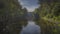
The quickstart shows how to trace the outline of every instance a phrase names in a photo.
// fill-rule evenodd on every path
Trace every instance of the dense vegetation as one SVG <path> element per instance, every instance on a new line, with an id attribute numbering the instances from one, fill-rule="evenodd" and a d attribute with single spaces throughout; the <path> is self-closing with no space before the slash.
<path id="1" fill-rule="evenodd" d="M 0 0 L 0 34 L 19 34 L 20 30 L 22 29 L 22 25 L 25 25 L 27 22 L 25 17 L 27 13 L 27 12 L 26 8 L 21 9 L 23 8 L 22 7 L 19 3 L 18 0 Z"/>
<path id="2" fill-rule="evenodd" d="M 27 23 L 26 14 L 27 16 L 27 9 L 26 8 L 22 8 L 22 7 L 18 1 L 19 0 L 0 0 L 0 34 L 19 34 L 20 30 L 22 29 L 22 25 L 26 25 Z M 39 3 L 40 7 L 36 9 L 35 10 L 33 14 L 34 17 L 33 18 L 36 22 L 39 26 L 40 24 L 41 30 L 41 34 L 60 34 L 60 0 L 39 0 Z"/>
<path id="3" fill-rule="evenodd" d="M 60 34 L 60 0 L 39 0 L 40 7 L 36 9 L 35 8 L 35 12 L 33 12 L 39 14 L 39 18 L 40 19 L 36 20 L 37 24 L 41 26 L 41 34 Z"/>

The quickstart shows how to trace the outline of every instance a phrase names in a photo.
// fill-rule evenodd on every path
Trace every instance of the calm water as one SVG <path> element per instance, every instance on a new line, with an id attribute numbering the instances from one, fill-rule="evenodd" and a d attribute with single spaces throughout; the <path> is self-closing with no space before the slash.
<path id="1" fill-rule="evenodd" d="M 20 34 L 40 34 L 40 26 L 36 25 L 34 21 L 28 21 L 28 23 L 26 27 L 23 27 L 22 32 L 21 30 Z"/>

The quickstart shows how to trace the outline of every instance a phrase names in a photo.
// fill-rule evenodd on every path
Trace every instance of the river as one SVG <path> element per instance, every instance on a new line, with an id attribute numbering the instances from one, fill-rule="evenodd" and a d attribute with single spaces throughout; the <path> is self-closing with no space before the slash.
<path id="1" fill-rule="evenodd" d="M 23 27 L 22 32 L 21 30 L 20 34 L 40 34 L 41 30 L 40 32 L 40 26 L 36 25 L 34 21 L 31 20 L 30 22 L 29 20 L 27 26 Z"/>

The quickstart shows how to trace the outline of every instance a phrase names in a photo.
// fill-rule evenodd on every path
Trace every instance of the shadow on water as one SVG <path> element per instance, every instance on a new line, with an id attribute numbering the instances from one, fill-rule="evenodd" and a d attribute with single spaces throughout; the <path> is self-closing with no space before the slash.
<path id="1" fill-rule="evenodd" d="M 34 21 L 28 21 L 28 23 L 26 27 L 23 27 L 22 32 L 21 30 L 20 34 L 40 34 L 41 30 L 40 32 L 40 26 L 36 25 Z"/>

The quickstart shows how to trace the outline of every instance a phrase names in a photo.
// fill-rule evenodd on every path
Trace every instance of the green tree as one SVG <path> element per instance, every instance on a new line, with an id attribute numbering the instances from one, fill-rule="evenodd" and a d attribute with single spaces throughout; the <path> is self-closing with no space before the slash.
<path id="1" fill-rule="evenodd" d="M 22 25 L 25 23 L 27 23 L 27 21 L 21 21 L 21 17 L 20 19 L 21 16 L 21 13 L 24 13 L 22 10 L 23 10 L 21 5 L 19 4 L 18 0 L 0 0 L 0 28 L 1 26 L 0 31 L 1 31 L 0 34 L 19 34 L 20 30 L 22 29 Z M 25 14 L 22 14 L 23 15 Z M 3 29 L 4 29 L 4 30 L 3 31 Z M 8 32 L 7 33 L 7 31 L 8 31 Z"/>
<path id="2" fill-rule="evenodd" d="M 60 1 L 59 3 L 60 0 L 39 0 L 39 2 L 38 2 L 40 6 L 40 7 L 36 9 L 40 9 L 39 10 L 35 10 L 36 13 L 39 14 L 40 17 L 39 20 L 35 21 L 37 22 L 37 24 L 41 26 L 41 34 L 59 34 L 59 31 L 60 29 L 58 29 L 59 27 L 58 25 L 60 22 L 57 21 L 59 20 L 60 21 L 59 17 L 60 15 Z M 58 28 L 57 28 L 57 27 L 58 27 Z"/>

